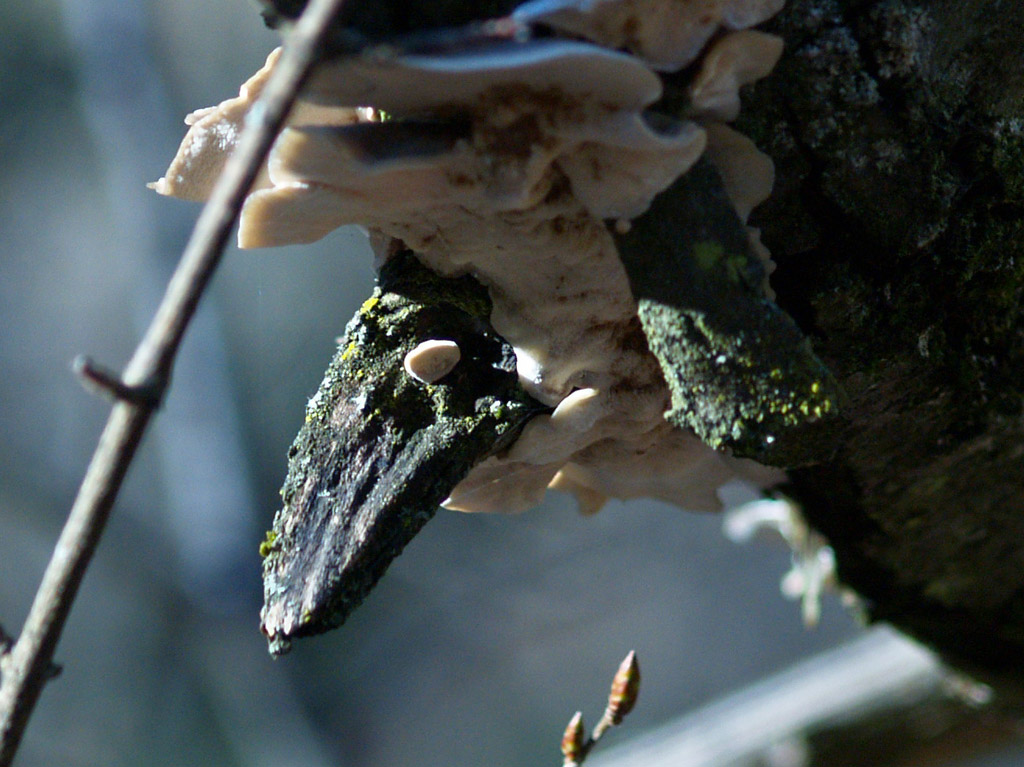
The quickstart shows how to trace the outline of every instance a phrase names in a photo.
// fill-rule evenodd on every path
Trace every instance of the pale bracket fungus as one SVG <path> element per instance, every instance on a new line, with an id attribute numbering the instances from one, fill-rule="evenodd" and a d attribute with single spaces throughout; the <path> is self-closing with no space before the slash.
<path id="1" fill-rule="evenodd" d="M 772 190 L 772 162 L 744 137 L 723 124 L 739 113 L 739 88 L 768 74 L 782 50 L 779 39 L 747 28 L 778 12 L 782 0 L 536 0 L 522 4 L 496 2 L 507 18 L 423 37 L 393 37 L 375 46 L 374 22 L 338 29 L 333 50 L 351 49 L 319 64 L 244 206 L 238 232 L 242 248 L 311 242 L 348 223 L 367 228 L 383 268 L 408 249 L 438 279 L 471 276 L 489 292 L 488 328 L 513 349 L 519 387 L 548 412 L 535 409 L 517 437 L 522 410 L 508 409 L 500 445 L 481 446 L 471 464 L 445 475 L 453 482 L 436 501 L 465 511 L 516 511 L 531 507 L 549 487 L 573 492 L 583 511 L 596 512 L 607 498 L 654 497 L 697 510 L 720 509 L 717 487 L 738 476 L 764 487 L 782 479 L 782 471 L 740 456 L 785 466 L 800 462 L 807 429 L 832 420 L 838 397 L 834 382 L 791 320 L 774 304 L 766 281 L 772 263 L 746 217 Z M 191 129 L 157 192 L 202 199 L 276 59 L 273 54 L 236 98 L 190 116 Z M 426 395 L 439 386 L 470 385 L 465 345 L 449 347 L 442 317 L 430 314 L 413 334 L 392 339 L 404 349 L 397 365 Z M 331 375 L 355 376 L 346 354 L 360 356 L 363 374 L 374 381 L 391 375 L 392 350 L 366 346 L 356 318 Z M 270 548 L 266 616 L 277 614 L 284 574 L 277 566 L 290 539 L 275 523 L 276 539 Z M 270 633 L 304 634 L 302 609 Z M 297 478 L 294 457 L 284 495 L 312 493 Z M 337 407 L 339 392 L 320 388 L 314 409 Z M 293 16 L 300 2 L 274 2 L 282 18 Z M 406 414 L 399 407 L 385 415 L 400 429 Z M 374 447 L 348 445 L 353 460 Z M 368 590 L 381 567 L 359 587 Z M 334 609 L 330 625 L 345 617 Z"/>

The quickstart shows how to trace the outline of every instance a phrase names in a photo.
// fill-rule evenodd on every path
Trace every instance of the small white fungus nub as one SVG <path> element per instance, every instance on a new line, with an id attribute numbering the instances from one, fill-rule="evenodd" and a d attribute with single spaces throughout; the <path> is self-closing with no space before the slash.
<path id="1" fill-rule="evenodd" d="M 451 372 L 461 359 L 461 352 L 455 341 L 432 339 L 423 342 L 407 353 L 404 359 L 404 369 L 409 376 L 423 383 L 431 384 L 438 381 Z"/>

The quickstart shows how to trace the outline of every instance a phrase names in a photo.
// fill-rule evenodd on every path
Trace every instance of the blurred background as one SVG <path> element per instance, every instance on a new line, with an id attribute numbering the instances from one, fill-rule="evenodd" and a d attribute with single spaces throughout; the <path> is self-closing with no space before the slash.
<path id="1" fill-rule="evenodd" d="M 298 643 L 291 654 L 273 662 L 258 629 L 261 588 L 257 548 L 278 504 L 287 450 L 345 323 L 372 287 L 369 249 L 358 232 L 339 231 L 312 247 L 228 253 L 187 339 L 170 393 L 143 444 L 57 650 L 64 674 L 46 688 L 17 761 L 21 767 L 155 765 L 496 765 L 518 767 L 559 764 L 561 729 L 579 707 L 591 724 L 600 717 L 612 673 L 627 651 L 636 648 L 645 674 L 640 703 L 614 741 L 624 742 L 864 632 L 830 597 L 817 631 L 804 630 L 797 605 L 782 600 L 778 584 L 791 555 L 778 540 L 739 547 L 722 536 L 720 516 L 691 514 L 659 503 L 612 503 L 595 518 L 581 518 L 569 498 L 552 493 L 540 508 L 518 517 L 474 516 L 442 511 L 396 562 L 366 604 L 337 632 Z M 0 624 L 17 634 L 109 408 L 75 382 L 68 365 L 81 352 L 119 370 L 148 324 L 199 208 L 155 195 L 144 184 L 161 176 L 184 134 L 183 115 L 233 95 L 277 42 L 248 0 L 38 0 L 3 4 L 0 55 L 0 378 Z M 948 763 L 992 767 L 1021 763 L 1004 750 Z M 773 765 L 799 765 L 782 750 Z"/>

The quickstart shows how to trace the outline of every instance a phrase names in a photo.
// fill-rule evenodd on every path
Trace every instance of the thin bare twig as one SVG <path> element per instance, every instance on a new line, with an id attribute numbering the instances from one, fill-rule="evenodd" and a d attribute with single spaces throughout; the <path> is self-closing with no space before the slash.
<path id="1" fill-rule="evenodd" d="M 45 681 L 51 676 L 52 658 L 70 608 L 142 435 L 165 390 L 182 337 L 215 270 L 241 206 L 316 57 L 331 20 L 336 16 L 345 0 L 312 0 L 288 37 L 285 50 L 233 153 L 201 214 L 155 316 L 127 366 L 123 377 L 101 376 L 127 393 L 145 391 L 148 397 L 119 397 L 111 412 L 18 639 L 6 655 L 0 693 L 0 767 L 11 765 Z"/>

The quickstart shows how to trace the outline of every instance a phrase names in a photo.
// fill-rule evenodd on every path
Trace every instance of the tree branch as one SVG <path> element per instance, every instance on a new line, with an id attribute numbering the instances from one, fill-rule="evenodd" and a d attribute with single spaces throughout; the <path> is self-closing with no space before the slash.
<path id="1" fill-rule="evenodd" d="M 312 0 L 289 36 L 282 57 L 249 123 L 200 217 L 155 316 L 117 386 L 126 392 L 149 391 L 154 396 L 121 398 L 111 412 L 21 632 L 6 657 L 0 687 L 0 767 L 11 765 L 31 714 L 50 671 L 53 654 L 79 586 L 96 547 L 114 501 L 146 427 L 166 389 L 176 354 L 186 329 L 222 255 L 225 244 L 245 198 L 318 53 L 329 23 L 337 14 L 345 0 Z"/>

